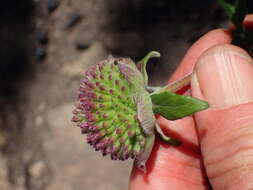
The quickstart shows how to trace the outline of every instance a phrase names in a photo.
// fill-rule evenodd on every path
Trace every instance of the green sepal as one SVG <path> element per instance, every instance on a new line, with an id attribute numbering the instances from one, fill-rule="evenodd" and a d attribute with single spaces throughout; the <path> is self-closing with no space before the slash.
<path id="1" fill-rule="evenodd" d="M 148 76 L 146 70 L 146 65 L 148 61 L 152 58 L 156 57 L 160 57 L 160 53 L 156 51 L 152 51 L 146 55 L 142 60 L 137 63 L 137 68 L 139 69 L 143 76 L 145 84 L 146 87 L 148 83 Z"/>
<path id="2" fill-rule="evenodd" d="M 158 114 L 164 117 L 169 120 L 176 120 L 190 115 L 194 113 L 208 108 L 209 106 L 207 102 L 188 96 L 184 96 L 180 95 L 167 91 L 164 91 L 160 93 L 155 93 L 151 95 L 151 98 L 153 106 L 153 110 L 154 114 Z"/>

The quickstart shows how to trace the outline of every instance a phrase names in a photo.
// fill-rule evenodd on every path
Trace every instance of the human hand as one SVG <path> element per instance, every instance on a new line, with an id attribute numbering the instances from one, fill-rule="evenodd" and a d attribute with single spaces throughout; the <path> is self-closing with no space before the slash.
<path id="1" fill-rule="evenodd" d="M 179 139 L 184 143 L 179 147 L 170 146 L 157 139 L 147 165 L 147 173 L 143 173 L 134 167 L 130 178 L 129 189 L 134 190 L 144 189 L 147 190 L 157 190 L 212 189 L 218 190 L 231 189 L 253 189 L 253 66 L 253 62 L 249 55 L 243 50 L 235 46 L 229 44 L 231 41 L 230 31 L 218 29 L 210 32 L 197 41 L 190 49 L 182 61 L 180 65 L 169 81 L 173 81 L 194 70 L 194 74 L 191 83 L 191 91 L 193 96 L 207 101 L 210 105 L 210 109 L 195 114 L 194 117 L 187 117 L 183 119 L 175 121 L 169 121 L 159 116 L 158 121 L 165 133 L 175 138 Z M 247 17 L 246 26 L 252 26 L 253 16 Z"/>

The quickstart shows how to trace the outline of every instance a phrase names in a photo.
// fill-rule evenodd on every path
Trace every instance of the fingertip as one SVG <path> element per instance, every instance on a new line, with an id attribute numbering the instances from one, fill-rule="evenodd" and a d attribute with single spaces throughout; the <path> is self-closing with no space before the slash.
<path id="1" fill-rule="evenodd" d="M 252 85 L 253 75 L 252 77 L 253 71 L 252 59 L 246 51 L 236 46 L 226 44 L 228 45 L 218 45 L 211 48 L 204 53 L 199 59 L 197 64 L 195 68 L 195 75 L 194 79 L 191 84 L 192 88 L 192 92 L 194 96 L 196 96 L 195 91 L 201 91 L 203 96 L 209 103 L 211 107 L 224 107 L 236 105 L 246 103 L 252 101 L 253 86 Z"/>

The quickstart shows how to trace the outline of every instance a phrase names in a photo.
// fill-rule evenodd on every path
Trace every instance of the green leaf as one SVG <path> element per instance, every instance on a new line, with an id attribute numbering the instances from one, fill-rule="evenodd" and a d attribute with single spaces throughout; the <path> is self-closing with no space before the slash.
<path id="1" fill-rule="evenodd" d="M 235 7 L 229 3 L 228 3 L 224 0 L 218 0 L 218 2 L 223 9 L 225 13 L 229 18 L 230 20 L 232 18 L 235 12 Z"/>
<path id="2" fill-rule="evenodd" d="M 244 27 L 243 22 L 245 18 L 248 13 L 247 4 L 247 0 L 235 0 L 234 4 L 227 3 L 226 0 L 218 0 L 218 1 L 220 5 L 224 10 L 224 11 L 227 15 L 236 28 L 232 32 L 232 34 L 233 38 L 231 43 L 244 49 L 252 56 L 253 54 L 253 34 L 252 29 L 246 28 Z"/>
<path id="3" fill-rule="evenodd" d="M 236 33 L 242 32 L 243 30 L 243 26 L 242 24 L 245 17 L 248 11 L 247 10 L 247 0 L 236 0 L 234 4 L 227 3 L 225 0 L 218 0 L 218 1 L 220 5 L 224 10 L 224 11 L 227 15 L 231 21 L 235 26 L 236 30 Z"/>
<path id="4" fill-rule="evenodd" d="M 188 96 L 184 96 L 180 95 L 167 91 L 164 91 L 160 93 L 156 93 L 151 95 L 151 99 L 153 104 L 153 112 L 162 116 L 169 120 L 176 120 L 200 111 L 208 108 L 209 106 L 207 102 Z"/>
<path id="5" fill-rule="evenodd" d="M 146 70 L 146 65 L 148 61 L 152 58 L 156 57 L 160 57 L 160 53 L 156 51 L 152 51 L 146 55 L 142 60 L 137 63 L 137 68 L 139 69 L 143 76 L 145 83 L 146 86 L 148 83 L 148 78 Z"/>
<path id="6" fill-rule="evenodd" d="M 232 17 L 232 21 L 235 26 L 237 31 L 243 31 L 243 24 L 242 26 L 245 17 L 247 13 L 247 0 L 237 0 L 235 3 L 235 12 Z"/>

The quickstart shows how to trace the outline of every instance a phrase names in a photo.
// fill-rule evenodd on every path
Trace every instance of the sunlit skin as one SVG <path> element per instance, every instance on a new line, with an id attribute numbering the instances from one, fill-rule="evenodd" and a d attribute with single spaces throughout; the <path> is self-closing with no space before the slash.
<path id="1" fill-rule="evenodd" d="M 224 109 L 214 108 L 210 107 L 208 110 L 198 113 L 193 117 L 187 117 L 183 119 L 175 121 L 170 121 L 158 116 L 158 122 L 166 134 L 181 140 L 184 143 L 179 147 L 170 146 L 156 138 L 155 144 L 152 152 L 147 164 L 147 173 L 143 173 L 134 167 L 130 176 L 129 187 L 130 190 L 137 190 L 141 189 L 150 190 L 185 190 L 192 189 L 196 190 L 209 189 L 253 189 L 253 149 L 253 142 L 249 139 L 253 139 L 253 103 L 247 102 L 246 104 L 235 106 L 229 106 Z M 188 51 L 175 72 L 168 81 L 171 82 L 176 81 L 194 70 L 195 65 L 201 57 L 203 58 L 220 48 L 225 48 L 237 51 L 244 56 L 248 56 L 245 51 L 237 47 L 230 45 L 231 41 L 231 35 L 229 30 L 217 29 L 208 33 L 198 40 Z M 197 89 L 195 81 L 192 78 L 191 87 L 192 95 L 198 98 L 205 99 L 202 94 Z M 253 68 L 249 63 L 249 66 L 245 66 L 245 75 L 253 78 Z M 253 19 L 252 15 L 246 18 L 245 23 L 246 27 L 252 27 Z M 199 85 L 205 85 L 205 80 L 201 80 Z M 218 92 L 213 92 L 214 96 Z M 252 72 L 252 77 L 249 73 Z M 251 93 L 251 88 L 248 92 Z"/>

